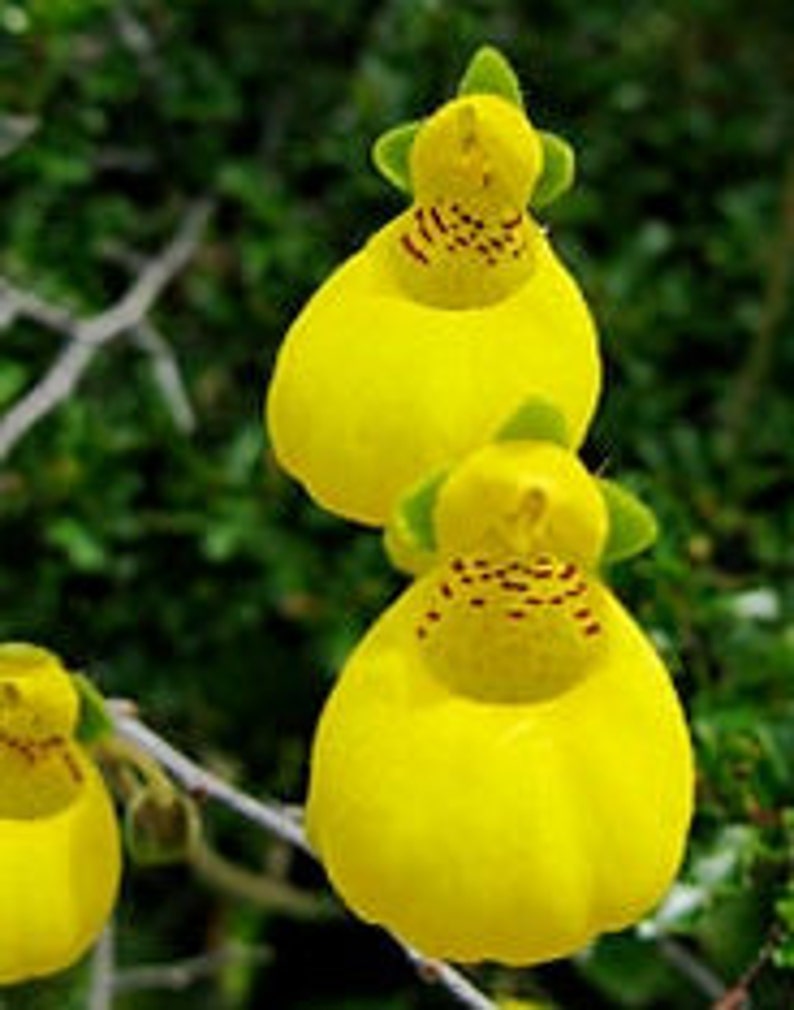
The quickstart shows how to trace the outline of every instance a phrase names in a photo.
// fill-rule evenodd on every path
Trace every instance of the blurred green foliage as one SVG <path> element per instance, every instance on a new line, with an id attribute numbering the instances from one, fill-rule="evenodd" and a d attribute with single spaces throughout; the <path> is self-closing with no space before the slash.
<path id="1" fill-rule="evenodd" d="M 259 422 L 265 379 L 288 321 L 326 273 L 400 206 L 400 197 L 367 167 L 367 147 L 385 128 L 422 114 L 451 93 L 472 51 L 485 40 L 502 47 L 520 73 L 532 119 L 573 142 L 580 174 L 575 190 L 544 213 L 560 249 L 585 286 L 602 331 L 610 380 L 587 460 L 622 477 L 657 510 L 661 539 L 651 554 L 614 570 L 618 586 L 669 659 L 691 714 L 699 754 L 700 804 L 689 861 L 672 903 L 640 932 L 608 939 L 579 959 L 520 975 L 485 969 L 481 980 L 491 990 L 544 995 L 562 1009 L 688 1010 L 712 1002 L 681 961 L 682 951 L 730 986 L 749 971 L 755 1010 L 794 1006 L 794 698 L 794 542 L 791 264 L 794 259 L 794 7 L 782 1 L 686 0 L 615 2 L 453 0 L 192 0 L 0 0 L 0 270 L 15 283 L 87 316 L 115 301 L 130 282 L 130 265 L 164 245 L 189 201 L 209 192 L 218 205 L 196 256 L 152 314 L 179 359 L 199 423 L 191 438 L 176 432 L 141 349 L 123 339 L 99 356 L 73 400 L 24 438 L 0 474 L 2 637 L 36 640 L 92 674 L 105 692 L 137 698 L 148 717 L 180 743 L 253 790 L 300 800 L 313 722 L 342 657 L 397 587 L 375 537 L 322 514 L 273 467 Z M 449 997 L 417 983 L 385 939 L 349 921 L 308 923 L 202 889 L 180 868 L 129 872 L 118 924 L 120 963 L 167 962 L 231 941 L 268 948 L 265 961 L 231 961 L 207 981 L 181 992 L 119 995 L 118 1010 L 180 1009 L 389 1010 L 449 1006 Z M 47 368 L 62 341 L 19 319 L 1 333 L 0 407 L 6 407 Z M 220 812 L 211 827 L 224 850 L 254 866 L 275 863 L 299 885 L 320 887 L 320 877 Z"/>

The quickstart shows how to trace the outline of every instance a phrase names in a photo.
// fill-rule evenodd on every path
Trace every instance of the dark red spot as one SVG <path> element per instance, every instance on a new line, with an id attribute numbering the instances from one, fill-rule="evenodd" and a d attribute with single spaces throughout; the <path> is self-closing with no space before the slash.
<path id="1" fill-rule="evenodd" d="M 592 615 L 592 614 L 589 608 L 583 608 L 574 612 L 574 618 L 581 620 L 589 619 Z"/>
<path id="2" fill-rule="evenodd" d="M 430 610 L 425 615 L 426 619 L 435 622 L 439 621 L 441 618 L 441 613 L 435 610 Z"/>
<path id="3" fill-rule="evenodd" d="M 459 572 L 464 571 L 466 566 L 464 561 L 456 557 L 451 563 L 451 567 L 454 571 Z"/>
<path id="4" fill-rule="evenodd" d="M 433 239 L 432 236 L 426 226 L 425 221 L 423 208 L 419 207 L 415 212 L 415 216 L 418 229 L 423 239 L 428 243 L 432 243 Z"/>
<path id="5" fill-rule="evenodd" d="M 403 234 L 400 239 L 402 245 L 407 252 L 414 258 L 425 265 L 429 263 L 428 257 L 419 249 L 415 246 L 410 236 Z"/>
<path id="6" fill-rule="evenodd" d="M 583 633 L 587 636 L 592 636 L 597 634 L 601 631 L 601 627 L 596 621 L 585 626 Z"/>
<path id="7" fill-rule="evenodd" d="M 568 580 L 574 576 L 577 572 L 577 568 L 574 563 L 567 564 L 559 571 L 558 576 L 561 580 Z"/>
<path id="8" fill-rule="evenodd" d="M 450 599 L 453 597 L 453 592 L 451 588 L 448 583 L 442 583 L 440 587 L 440 592 L 445 598 Z"/>
<path id="9" fill-rule="evenodd" d="M 523 619 L 526 615 L 526 611 L 517 610 L 514 610 L 506 612 L 506 616 L 510 619 L 514 620 L 518 620 Z"/>
<path id="10" fill-rule="evenodd" d="M 564 601 L 564 597 L 560 595 L 550 596 L 547 602 L 552 605 L 561 605 Z"/>
<path id="11" fill-rule="evenodd" d="M 520 226 L 523 220 L 523 216 L 520 213 L 513 218 L 502 222 L 503 229 L 510 231 Z"/>
<path id="12" fill-rule="evenodd" d="M 441 233 L 447 233 L 447 226 L 438 209 L 435 205 L 430 207 L 430 214 L 435 224 Z"/>
<path id="13" fill-rule="evenodd" d="M 470 606 L 477 607 L 484 607 L 486 602 L 484 598 L 476 597 L 478 598 L 472 598 L 468 601 Z"/>

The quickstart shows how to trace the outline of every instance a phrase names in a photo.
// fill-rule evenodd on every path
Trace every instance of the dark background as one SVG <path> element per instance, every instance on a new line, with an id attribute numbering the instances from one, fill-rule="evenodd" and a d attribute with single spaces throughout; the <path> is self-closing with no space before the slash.
<path id="1" fill-rule="evenodd" d="M 151 319 L 176 353 L 198 422 L 190 437 L 176 430 L 141 348 L 121 337 L 98 356 L 74 398 L 21 441 L 0 473 L 0 635 L 47 645 L 92 674 L 106 693 L 137 698 L 151 724 L 246 788 L 300 802 L 313 721 L 347 650 L 400 585 L 385 563 L 377 537 L 321 513 L 274 467 L 263 439 L 260 407 L 274 352 L 292 316 L 328 272 L 401 207 L 400 197 L 368 167 L 368 147 L 380 132 L 449 98 L 471 53 L 486 40 L 503 48 L 520 75 L 534 122 L 568 137 L 580 157 L 577 188 L 544 214 L 559 249 L 585 288 L 602 333 L 609 385 L 585 453 L 589 463 L 623 476 L 659 513 L 663 534 L 655 550 L 617 573 L 619 591 L 665 652 L 691 715 L 700 769 L 699 811 L 684 880 L 692 905 L 661 939 L 632 933 L 602 942 L 586 957 L 529 973 L 486 968 L 479 979 L 488 991 L 532 995 L 561 1010 L 685 1010 L 712 1005 L 687 956 L 731 986 L 749 970 L 755 1009 L 782 1010 L 794 1004 L 794 885 L 789 881 L 794 842 L 794 583 L 794 337 L 789 297 L 794 246 L 794 7 L 774 0 L 591 1 L 311 0 L 126 0 L 0 0 L 0 270 L 8 280 L 87 317 L 121 296 L 139 259 L 163 247 L 191 201 L 210 193 L 216 209 L 192 262 L 158 302 Z M 312 917 L 223 894 L 181 868 L 129 871 L 117 929 L 119 966 L 182 959 L 232 942 L 267 949 L 264 961 L 238 957 L 185 993 L 135 992 L 117 999 L 119 1009 L 403 1010 L 451 1006 L 449 997 L 420 985 L 388 940 L 340 915 Z M 59 337 L 20 317 L 0 334 L 0 407 L 5 408 L 44 372 L 62 344 Z M 223 852 L 302 889 L 322 889 L 321 875 L 224 814 L 212 812 L 207 829 Z M 36 129 L 15 147 L 20 122 Z"/>

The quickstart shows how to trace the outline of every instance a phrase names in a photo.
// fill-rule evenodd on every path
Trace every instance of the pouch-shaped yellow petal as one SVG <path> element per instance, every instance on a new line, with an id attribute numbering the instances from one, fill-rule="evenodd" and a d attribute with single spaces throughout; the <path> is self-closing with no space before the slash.
<path id="1" fill-rule="evenodd" d="M 292 325 L 279 354 L 267 401 L 267 421 L 275 456 L 321 505 L 350 519 L 373 525 L 385 524 L 400 494 L 425 474 L 488 442 L 500 425 L 533 394 L 555 403 L 566 419 L 575 445 L 582 441 L 601 387 L 596 333 L 582 295 L 524 206 L 543 155 L 530 123 L 510 103 L 493 96 L 470 96 L 446 105 L 421 128 L 414 145 L 415 202 L 327 280 Z"/>
<path id="2" fill-rule="evenodd" d="M 107 919 L 116 898 L 120 872 L 120 849 L 117 823 L 105 788 L 92 764 L 80 753 L 78 760 L 82 780 L 79 798 L 52 817 L 29 819 L 0 819 L 0 984 L 9 984 L 60 971 L 74 963 L 93 944 Z"/>
<path id="3" fill-rule="evenodd" d="M 344 670 L 322 716 L 314 746 L 308 808 L 308 831 L 338 892 L 356 913 L 393 931 L 427 955 L 465 961 L 492 959 L 511 964 L 528 964 L 569 954 L 603 931 L 619 929 L 637 920 L 662 897 L 678 868 L 691 813 L 693 778 L 688 734 L 669 677 L 649 642 L 604 586 L 582 581 L 563 558 L 534 559 L 535 578 L 513 570 L 498 574 L 469 556 L 422 577 L 373 627 Z M 460 645 L 467 610 L 479 614 Z M 553 602 L 568 589 L 576 594 Z M 526 681 L 520 681 L 521 655 Z"/>
<path id="4" fill-rule="evenodd" d="M 496 430 L 529 396 L 540 395 L 556 403 L 567 419 L 575 444 L 582 442 L 600 387 L 600 370 L 594 329 L 582 298 L 542 237 L 538 242 L 537 267 L 531 279 L 511 297 L 487 308 L 456 311 L 431 308 L 391 290 L 380 264 L 365 249 L 328 280 L 294 324 L 279 355 L 268 398 L 268 424 L 273 447 L 280 464 L 303 484 L 321 505 L 348 518 L 372 525 L 383 525 L 401 493 L 424 474 L 488 442 Z"/>
<path id="5" fill-rule="evenodd" d="M 37 647 L 13 643 L 0 646 L 0 805 L 0 985 L 18 982 L 66 968 L 81 956 L 95 940 L 111 910 L 117 890 L 120 871 L 119 834 L 111 803 L 99 774 L 73 735 L 79 705 L 72 681 L 55 656 Z"/>

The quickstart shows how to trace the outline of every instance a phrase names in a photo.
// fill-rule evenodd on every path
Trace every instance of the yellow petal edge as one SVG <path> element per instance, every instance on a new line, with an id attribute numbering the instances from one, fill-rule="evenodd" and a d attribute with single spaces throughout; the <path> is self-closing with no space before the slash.
<path id="1" fill-rule="evenodd" d="M 453 506 L 491 483 L 489 505 L 497 522 L 474 543 L 458 516 L 444 527 L 437 564 L 411 586 L 375 624 L 346 665 L 321 718 L 313 750 L 307 817 L 308 831 L 340 896 L 364 919 L 385 926 L 429 956 L 468 962 L 490 959 L 513 965 L 531 964 L 571 954 L 603 932 L 621 929 L 643 917 L 665 894 L 680 866 L 692 810 L 693 772 L 689 735 L 669 675 L 650 642 L 597 575 L 592 548 L 571 552 L 571 530 L 580 529 L 585 542 L 601 520 L 585 521 L 596 500 L 583 496 L 580 510 L 519 549 L 527 524 L 501 522 L 515 512 L 516 490 L 506 478 L 512 446 L 496 466 L 487 454 L 451 487 Z M 581 475 L 573 456 L 567 478 L 558 458 L 545 464 L 535 456 L 535 482 L 546 485 L 553 517 Z M 526 456 L 513 463 L 517 486 L 527 484 Z"/>
<path id="2" fill-rule="evenodd" d="M 383 526 L 400 495 L 423 475 L 489 441 L 501 424 L 530 396 L 539 395 L 555 403 L 566 418 L 575 445 L 583 440 L 600 391 L 601 369 L 594 325 L 578 287 L 555 255 L 544 232 L 527 211 L 527 202 L 542 169 L 543 149 L 537 132 L 520 109 L 494 95 L 470 95 L 450 101 L 424 122 L 410 151 L 414 204 L 377 234 L 325 282 L 291 326 L 280 351 L 267 397 L 266 414 L 271 443 L 278 461 L 322 506 L 351 520 Z"/>
<path id="3" fill-rule="evenodd" d="M 96 767 L 73 737 L 79 704 L 71 679 L 56 657 L 44 649 L 21 643 L 0 644 L 0 777 L 4 787 L 0 803 L 0 985 L 14 984 L 59 971 L 76 962 L 96 939 L 108 917 L 116 897 L 120 873 L 120 838 L 110 799 Z"/>

